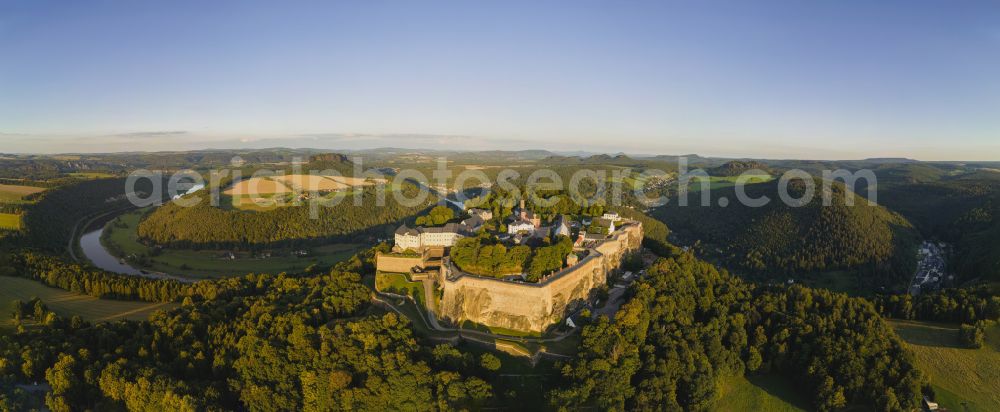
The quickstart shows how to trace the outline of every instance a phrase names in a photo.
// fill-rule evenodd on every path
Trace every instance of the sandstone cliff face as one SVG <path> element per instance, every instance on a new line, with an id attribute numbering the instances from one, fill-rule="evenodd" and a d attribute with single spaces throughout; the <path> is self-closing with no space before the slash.
<path id="1" fill-rule="evenodd" d="M 550 325 L 562 321 L 569 312 L 588 299 L 591 291 L 595 288 L 606 283 L 608 274 L 619 267 L 624 256 L 639 249 L 643 234 L 641 224 L 634 223 L 625 226 L 614 234 L 612 238 L 592 249 L 590 254 L 577 264 L 558 273 L 538 284 L 523 284 L 466 275 L 455 277 L 454 268 L 446 266 L 442 268 L 438 283 L 444 292 L 437 313 L 440 318 L 459 324 L 467 320 L 492 327 L 541 332 Z"/>

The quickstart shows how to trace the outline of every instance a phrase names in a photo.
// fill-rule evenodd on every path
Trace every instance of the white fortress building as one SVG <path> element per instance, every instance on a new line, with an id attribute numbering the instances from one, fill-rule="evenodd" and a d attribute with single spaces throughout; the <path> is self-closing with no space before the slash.
<path id="1" fill-rule="evenodd" d="M 443 247 L 450 247 L 454 245 L 456 241 L 467 236 L 471 236 L 474 229 L 465 224 L 455 223 L 449 223 L 440 227 L 418 227 L 412 228 L 405 225 L 400 226 L 394 233 L 395 246 L 402 250 L 410 249 L 415 250 L 422 250 L 423 248 L 436 246 Z"/>

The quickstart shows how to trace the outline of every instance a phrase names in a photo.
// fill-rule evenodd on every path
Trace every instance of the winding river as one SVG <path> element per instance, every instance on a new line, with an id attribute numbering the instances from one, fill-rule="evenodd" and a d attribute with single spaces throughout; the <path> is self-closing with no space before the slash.
<path id="1" fill-rule="evenodd" d="M 105 227 L 101 226 L 95 230 L 90 231 L 86 233 L 80 238 L 79 245 L 85 257 L 95 266 L 106 271 L 127 275 L 159 279 L 168 279 L 188 283 L 196 281 L 185 277 L 171 275 L 163 273 L 144 271 L 133 267 L 123 262 L 118 258 L 112 255 L 101 243 L 101 236 Z"/>
<path id="2" fill-rule="evenodd" d="M 117 273 L 131 275 L 144 275 L 140 270 L 122 262 L 105 249 L 101 243 L 100 239 L 104 229 L 103 227 L 86 233 L 80 238 L 80 246 L 86 258 L 91 261 L 93 265 L 104 270 Z"/>

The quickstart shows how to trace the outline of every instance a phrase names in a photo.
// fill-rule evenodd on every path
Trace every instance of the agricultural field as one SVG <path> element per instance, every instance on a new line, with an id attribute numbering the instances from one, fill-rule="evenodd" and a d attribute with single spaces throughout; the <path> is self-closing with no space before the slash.
<path id="1" fill-rule="evenodd" d="M 957 326 L 939 323 L 891 320 L 890 323 L 899 335 L 904 339 L 915 356 L 917 366 L 928 375 L 935 392 L 936 400 L 941 406 L 953 411 L 993 411 L 1000 410 L 1000 326 L 994 325 L 986 330 L 986 345 L 978 349 L 966 349 L 959 344 Z"/>
<path id="2" fill-rule="evenodd" d="M 293 190 L 283 183 L 275 179 L 263 177 L 256 177 L 246 180 L 242 180 L 223 192 L 223 194 L 234 196 L 239 196 L 250 195 L 248 196 L 267 194 L 287 193 Z"/>
<path id="3" fill-rule="evenodd" d="M 0 184 L 0 203 L 24 203 L 24 197 L 33 194 L 45 191 L 45 188 L 30 186 L 14 185 Z"/>
<path id="4" fill-rule="evenodd" d="M 719 397 L 710 409 L 714 411 L 805 411 L 811 409 L 808 399 L 794 389 L 789 381 L 780 377 L 768 375 L 762 376 L 743 376 L 727 377 L 722 379 L 719 386 Z"/>
<path id="5" fill-rule="evenodd" d="M 313 265 L 329 266 L 349 258 L 359 251 L 362 245 L 348 243 L 323 245 L 304 249 L 308 252 L 306 256 L 294 256 L 288 251 L 274 251 L 270 257 L 255 256 L 247 252 L 232 252 L 233 259 L 229 259 L 230 251 L 211 250 L 163 249 L 156 255 L 150 247 L 138 242 L 137 228 L 144 211 L 135 211 L 121 216 L 105 225 L 106 233 L 102 240 L 111 254 L 149 256 L 150 264 L 144 269 L 196 278 L 214 278 L 251 273 L 300 272 Z"/>
<path id="6" fill-rule="evenodd" d="M 0 276 L 0 316 L 0 329 L 5 329 L 11 326 L 9 315 L 12 302 L 16 300 L 28 301 L 36 297 L 40 299 L 47 305 L 49 309 L 61 316 L 68 317 L 79 315 L 85 320 L 98 322 L 123 319 L 134 320 L 144 320 L 157 310 L 170 310 L 177 304 L 167 303 L 156 303 L 102 299 L 46 286 L 36 281 L 18 277 Z"/>
<path id="7" fill-rule="evenodd" d="M 11 230 L 19 230 L 21 227 L 21 214 L 0 213 L 0 229 Z"/>
<path id="8" fill-rule="evenodd" d="M 292 192 L 296 189 L 303 191 L 332 191 L 348 189 L 354 187 L 371 185 L 377 183 L 371 179 L 337 176 L 303 175 L 283 175 L 281 176 L 255 177 L 241 181 L 224 191 L 224 194 L 234 196 L 253 196 L 288 193 Z"/>

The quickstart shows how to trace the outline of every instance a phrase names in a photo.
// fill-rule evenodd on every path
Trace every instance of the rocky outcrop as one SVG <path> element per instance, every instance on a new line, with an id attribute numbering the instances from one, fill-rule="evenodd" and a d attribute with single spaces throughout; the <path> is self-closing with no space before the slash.
<path id="1" fill-rule="evenodd" d="M 608 274 L 618 269 L 624 256 L 640 249 L 643 235 L 642 226 L 639 222 L 630 222 L 621 227 L 610 238 L 590 249 L 590 254 L 576 264 L 548 277 L 536 284 L 511 282 L 465 274 L 447 262 L 442 266 L 437 282 L 444 293 L 436 312 L 440 318 L 459 325 L 466 320 L 487 326 L 526 331 L 541 332 L 551 325 L 560 322 L 573 310 L 589 299 L 592 290 L 606 283 Z"/>

